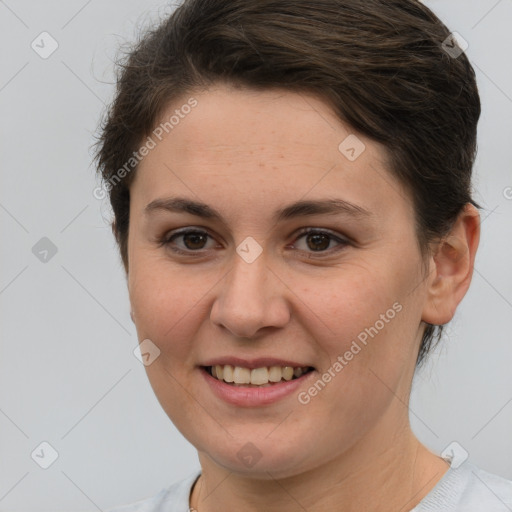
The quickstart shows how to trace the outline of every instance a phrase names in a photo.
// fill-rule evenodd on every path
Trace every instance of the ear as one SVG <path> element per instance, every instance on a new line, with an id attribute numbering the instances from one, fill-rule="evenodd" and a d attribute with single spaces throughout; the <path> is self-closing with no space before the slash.
<path id="1" fill-rule="evenodd" d="M 456 309 L 468 290 L 473 274 L 475 257 L 480 239 L 480 216 L 478 211 L 472 204 L 468 203 L 458 217 L 451 230 L 440 242 L 430 262 L 430 272 L 428 277 L 427 295 L 422 315 L 422 321 L 434 325 L 442 325 L 448 323 L 454 316 Z"/>

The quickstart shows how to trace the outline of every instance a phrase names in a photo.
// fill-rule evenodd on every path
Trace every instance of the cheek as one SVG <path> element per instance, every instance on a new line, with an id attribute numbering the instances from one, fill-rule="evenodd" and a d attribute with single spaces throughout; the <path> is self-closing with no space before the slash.
<path id="1" fill-rule="evenodd" d="M 219 277 L 211 272 L 200 272 L 192 264 L 186 268 L 181 268 L 158 255 L 140 253 L 135 257 L 131 266 L 129 281 L 130 302 L 133 310 L 139 339 L 149 338 L 161 349 L 162 358 L 185 359 L 190 351 L 191 345 L 196 336 L 196 332 L 207 313 L 205 309 L 207 306 L 208 294 L 218 281 Z"/>
<path id="2" fill-rule="evenodd" d="M 411 283 L 415 278 L 412 258 L 406 258 L 389 251 L 379 257 L 371 254 L 357 262 L 349 260 L 336 267 L 312 269 L 275 267 L 280 279 L 275 282 L 277 287 L 281 286 L 283 299 L 290 310 L 291 322 L 302 326 L 305 331 L 312 334 L 321 352 L 327 353 L 331 361 L 350 350 L 354 340 L 363 348 L 356 358 L 362 360 L 382 359 L 388 353 L 397 352 L 404 334 L 411 334 L 404 326 L 413 320 L 411 313 Z M 175 356 L 182 351 L 184 355 L 194 341 L 196 332 L 208 319 L 213 300 L 223 293 L 223 271 L 214 265 L 198 264 L 181 264 L 171 261 L 165 252 L 134 245 L 130 253 L 129 291 L 131 304 L 135 315 L 139 339 L 149 338 L 164 350 L 171 350 Z M 409 267 L 401 260 L 412 261 Z"/>
<path id="3" fill-rule="evenodd" d="M 401 282 L 410 282 L 410 277 L 392 274 L 389 263 L 380 268 L 369 264 L 349 264 L 326 271 L 320 268 L 318 272 L 280 271 L 280 278 L 286 285 L 283 289 L 283 300 L 287 300 L 292 316 L 291 320 L 303 325 L 304 329 L 311 330 L 322 346 L 332 356 L 340 355 L 350 349 L 351 341 L 358 339 L 363 343 L 377 336 L 382 337 L 396 329 L 394 324 L 400 324 L 405 315 L 397 313 L 395 305 L 399 303 L 403 307 L 405 292 Z M 171 263 L 164 256 L 142 251 L 132 251 L 129 281 L 130 299 L 136 318 L 136 324 L 141 336 L 154 337 L 161 342 L 171 339 L 193 340 L 193 334 L 208 318 L 213 298 L 223 292 L 222 274 L 218 269 Z"/>
<path id="4" fill-rule="evenodd" d="M 331 355 L 340 354 L 349 349 L 352 340 L 358 339 L 364 343 L 365 339 L 378 335 L 382 336 L 391 330 L 392 324 L 397 323 L 399 319 L 398 309 L 404 309 L 402 304 L 404 296 L 399 281 L 390 277 L 389 271 L 381 272 L 374 267 L 348 265 L 337 273 L 335 277 L 321 279 L 316 276 L 301 279 L 302 301 L 316 316 L 315 324 L 323 325 L 326 333 L 326 338 L 333 341 L 329 343 Z M 315 318 L 310 312 L 309 317 Z"/>
<path id="5" fill-rule="evenodd" d="M 326 373 L 333 403 L 343 404 L 351 414 L 345 417 L 364 416 L 373 414 L 368 406 L 373 403 L 375 412 L 389 402 L 393 395 L 390 389 L 399 392 L 401 378 L 410 368 L 416 348 L 416 337 L 421 315 L 420 302 L 411 293 L 410 283 L 416 274 L 416 267 L 388 263 L 381 268 L 367 266 L 347 268 L 339 274 L 338 284 L 312 278 L 306 289 L 316 291 L 303 301 L 319 316 L 308 326 L 317 325 L 318 329 L 315 334 L 325 333 L 314 338 L 320 342 L 320 348 L 328 355 L 328 362 L 322 371 Z"/>

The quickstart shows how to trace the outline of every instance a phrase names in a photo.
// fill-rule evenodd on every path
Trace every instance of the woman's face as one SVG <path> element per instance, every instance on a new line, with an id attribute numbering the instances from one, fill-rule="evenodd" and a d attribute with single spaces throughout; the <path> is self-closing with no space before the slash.
<path id="1" fill-rule="evenodd" d="M 389 445 L 393 435 L 409 421 L 407 405 L 421 331 L 427 289 L 415 234 L 413 208 L 408 194 L 386 169 L 384 148 L 342 125 L 327 105 L 313 96 L 282 91 L 265 92 L 220 87 L 192 95 L 197 104 L 187 97 L 164 112 L 163 122 L 180 110 L 166 136 L 151 136 L 156 143 L 141 162 L 131 188 L 128 279 L 130 298 L 139 341 L 145 341 L 147 375 L 162 407 L 179 430 L 210 462 L 233 472 L 246 473 L 260 478 L 293 476 L 344 456 L 357 446 L 360 461 Z M 238 357 L 238 367 L 314 367 L 299 379 L 255 389 L 220 383 L 202 368 L 215 362 L 226 363 Z M 327 212 L 318 206 L 292 207 L 295 203 L 338 201 L 338 211 Z M 201 208 L 180 209 L 173 197 L 206 205 Z M 245 369 L 234 372 L 241 379 L 252 373 Z M 251 375 L 266 380 L 265 369 Z M 269 372 L 282 378 L 279 368 Z"/>

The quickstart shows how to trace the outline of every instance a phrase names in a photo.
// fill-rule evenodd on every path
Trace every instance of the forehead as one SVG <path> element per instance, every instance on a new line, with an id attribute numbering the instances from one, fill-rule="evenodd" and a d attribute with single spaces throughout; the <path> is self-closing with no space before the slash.
<path id="1" fill-rule="evenodd" d="M 338 148 L 340 137 L 344 138 L 354 132 L 340 122 L 328 105 L 318 98 L 310 94 L 293 92 L 281 89 L 267 90 L 239 89 L 226 85 L 219 85 L 214 88 L 189 95 L 197 101 L 197 105 L 172 130 L 168 135 L 183 158 L 200 159 L 205 156 L 209 161 L 243 158 L 253 154 L 252 160 L 272 159 L 277 163 L 282 160 L 307 166 L 310 161 L 318 164 L 331 162 L 340 156 Z M 175 110 L 180 110 L 188 99 L 184 97 L 168 108 L 161 121 L 165 122 Z"/>
<path id="2" fill-rule="evenodd" d="M 194 194 L 204 201 L 208 198 L 227 210 L 238 205 L 236 198 L 242 195 L 246 201 L 251 199 L 267 206 L 273 198 L 278 205 L 303 198 L 324 197 L 326 193 L 360 205 L 364 208 L 379 212 L 385 211 L 400 201 L 408 203 L 407 194 L 387 169 L 387 154 L 383 146 L 355 132 L 348 126 L 341 122 L 328 105 L 313 95 L 282 90 L 259 91 L 219 86 L 205 91 L 198 91 L 173 102 L 165 111 L 156 127 L 161 139 L 151 135 L 157 144 L 140 163 L 133 186 L 146 203 L 169 194 Z M 183 108 L 190 104 L 195 104 L 194 108 Z M 226 204 L 226 195 L 233 199 Z"/>

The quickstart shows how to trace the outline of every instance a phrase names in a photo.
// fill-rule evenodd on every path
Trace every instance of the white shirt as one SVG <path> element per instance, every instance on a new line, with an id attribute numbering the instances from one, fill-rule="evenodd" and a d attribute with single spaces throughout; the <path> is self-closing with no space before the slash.
<path id="1" fill-rule="evenodd" d="M 512 481 L 487 472 L 466 461 L 456 468 L 452 465 L 441 479 L 425 498 L 409 512 L 512 512 Z M 191 489 L 200 475 L 199 469 L 182 480 L 162 490 L 155 496 L 138 502 L 108 510 L 105 512 L 189 512 L 189 502 Z"/>

